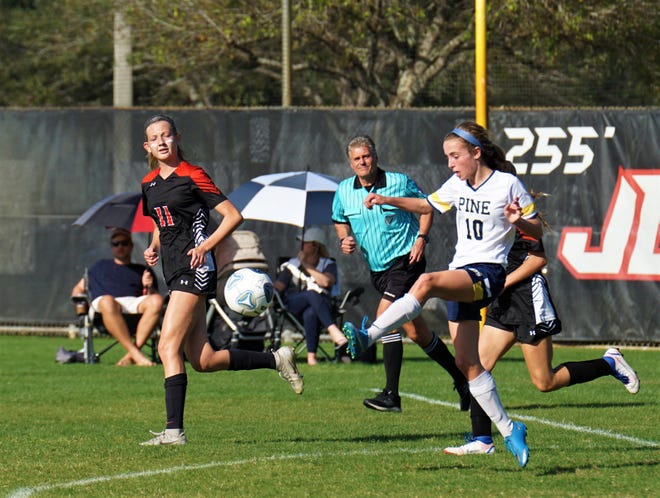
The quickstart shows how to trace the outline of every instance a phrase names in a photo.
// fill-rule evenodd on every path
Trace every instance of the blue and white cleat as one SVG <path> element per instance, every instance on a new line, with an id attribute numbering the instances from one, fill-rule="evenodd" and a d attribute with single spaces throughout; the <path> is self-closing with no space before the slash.
<path id="1" fill-rule="evenodd" d="M 471 439 L 461 446 L 444 448 L 443 453 L 445 454 L 462 456 L 467 455 L 481 454 L 488 455 L 493 455 L 496 451 L 495 447 L 493 443 L 485 443 L 476 439 Z"/>
<path id="2" fill-rule="evenodd" d="M 624 384 L 627 390 L 632 394 L 636 394 L 640 388 L 640 382 L 636 373 L 624 359 L 622 354 L 618 348 L 610 348 L 604 354 L 603 358 L 610 366 L 613 376 Z"/>
<path id="3" fill-rule="evenodd" d="M 521 422 L 517 422 L 513 421 L 513 431 L 511 435 L 505 438 L 505 444 L 508 451 L 514 455 L 517 459 L 520 467 L 525 467 L 529 458 L 529 450 L 526 441 L 527 427 Z"/>
<path id="4" fill-rule="evenodd" d="M 345 322 L 342 329 L 343 333 L 348 340 L 347 349 L 352 359 L 357 359 L 358 355 L 369 348 L 369 339 L 365 327 L 368 320 L 368 316 L 365 316 L 362 321 L 361 329 L 359 330 L 350 322 Z"/>

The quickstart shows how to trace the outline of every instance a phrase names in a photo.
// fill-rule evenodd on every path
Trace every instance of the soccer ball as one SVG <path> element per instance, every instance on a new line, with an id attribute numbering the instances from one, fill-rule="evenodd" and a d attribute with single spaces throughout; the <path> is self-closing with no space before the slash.
<path id="1" fill-rule="evenodd" d="M 225 301 L 230 309 L 244 316 L 253 317 L 258 315 L 267 309 L 272 301 L 274 293 L 274 288 L 271 278 L 263 271 L 252 268 L 242 268 L 233 273 L 228 279 L 225 285 L 224 292 Z"/>

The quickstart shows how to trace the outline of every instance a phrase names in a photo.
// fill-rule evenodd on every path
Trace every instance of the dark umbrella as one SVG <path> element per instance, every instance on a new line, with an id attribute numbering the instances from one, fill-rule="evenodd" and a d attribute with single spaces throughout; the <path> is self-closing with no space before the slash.
<path id="1" fill-rule="evenodd" d="M 93 225 L 108 227 L 119 227 L 124 228 L 133 232 L 153 232 L 154 226 L 152 219 L 142 214 L 142 200 L 141 193 L 131 192 L 123 192 L 125 193 L 114 194 L 96 203 L 84 212 L 73 224 L 78 226 Z"/>

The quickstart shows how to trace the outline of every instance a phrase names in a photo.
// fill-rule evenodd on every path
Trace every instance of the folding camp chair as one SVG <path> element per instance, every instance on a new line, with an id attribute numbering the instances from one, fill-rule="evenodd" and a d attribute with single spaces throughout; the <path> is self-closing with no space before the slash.
<path id="1" fill-rule="evenodd" d="M 305 333 L 305 329 L 301 319 L 290 311 L 286 306 L 279 292 L 276 291 L 274 297 L 273 304 L 270 308 L 274 325 L 273 335 L 281 342 L 281 339 L 286 332 L 291 333 L 295 341 L 293 348 L 296 355 L 301 353 L 307 349 L 307 339 Z M 359 287 L 354 289 L 350 289 L 340 296 L 333 296 L 331 300 L 332 307 L 331 311 L 335 323 L 341 329 L 344 319 L 344 315 L 350 306 L 354 306 L 359 303 L 359 299 L 365 288 Z M 319 342 L 318 351 L 326 360 L 332 361 L 335 359 L 334 354 L 330 355 Z"/>
<path id="2" fill-rule="evenodd" d="M 110 350 L 120 342 L 116 340 L 97 353 L 94 347 L 94 338 L 103 335 L 110 335 L 104 326 L 101 313 L 95 313 L 91 306 L 91 300 L 86 285 L 85 293 L 74 296 L 71 298 L 75 306 L 76 314 L 78 318 L 79 335 L 83 340 L 83 354 L 84 362 L 88 364 L 98 363 L 101 356 Z M 149 356 L 152 362 L 159 362 L 158 353 L 158 342 L 160 335 L 160 327 L 158 324 L 151 332 L 144 346 L 148 348 L 150 352 Z M 122 314 L 131 335 L 134 335 L 139 321 L 142 315 L 140 314 Z M 88 280 L 87 269 L 85 269 L 84 278 L 86 284 Z"/>
<path id="3" fill-rule="evenodd" d="M 276 292 L 273 307 L 276 314 L 275 323 L 276 331 L 276 335 L 281 335 L 288 329 L 293 332 L 296 339 L 294 350 L 297 355 L 306 350 L 307 346 L 307 340 L 303 321 L 301 317 L 291 312 L 287 307 L 281 295 Z M 341 285 L 339 277 L 330 292 L 332 318 L 335 324 L 340 328 L 343 326 L 343 317 L 349 305 L 356 305 L 359 301 L 359 296 L 364 292 L 363 288 L 350 289 L 341 295 Z M 278 270 L 283 272 L 286 266 L 289 271 L 297 271 L 286 264 L 292 258 L 286 257 L 280 257 L 278 260 Z M 322 346 L 319 341 L 317 353 L 329 360 L 334 360 L 334 354 L 331 356 Z M 335 261 L 333 257 L 329 259 Z M 322 329 L 317 332 L 322 333 Z"/>

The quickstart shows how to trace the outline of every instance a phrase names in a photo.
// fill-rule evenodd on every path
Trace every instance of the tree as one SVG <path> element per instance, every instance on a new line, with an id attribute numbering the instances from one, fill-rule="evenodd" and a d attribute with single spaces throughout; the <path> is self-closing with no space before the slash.
<path id="1" fill-rule="evenodd" d="M 0 105 L 112 105 L 112 22 L 114 9 L 123 8 L 133 36 L 134 91 L 135 105 L 226 106 L 278 106 L 281 101 L 281 8 L 280 2 L 223 0 L 4 0 L 0 5 L 7 27 L 0 35 L 0 50 L 7 62 L 0 70 Z M 298 106 L 367 106 L 401 108 L 419 106 L 472 106 L 474 99 L 473 1 L 451 0 L 292 0 L 292 104 Z M 489 104 L 494 105 L 658 105 L 658 12 L 652 0 L 492 0 L 488 2 L 488 48 Z M 644 62 L 630 63 L 643 52 Z"/>
<path id="2" fill-rule="evenodd" d="M 1 91 L 0 96 L 0 106 L 38 106 L 112 105 L 112 7 L 106 2 L 98 0 L 77 1 L 67 0 L 52 1 L 24 0 L 20 1 L 4 1 L 0 10 L 5 26 L 0 35 L 0 51 L 3 56 L 3 64 L 0 70 Z"/>
<path id="3" fill-rule="evenodd" d="M 292 3 L 292 80 L 294 105 L 322 105 L 404 107 L 419 105 L 464 105 L 473 103 L 473 31 L 474 1 L 366 0 L 318 0 Z M 658 103 L 657 9 L 651 0 L 494 0 L 488 2 L 490 101 L 495 105 L 621 105 L 621 97 L 634 104 Z M 255 0 L 249 2 L 198 0 L 177 3 L 172 14 L 172 3 L 157 1 L 132 3 L 143 27 L 159 25 L 158 36 L 179 40 L 180 46 L 188 47 L 185 64 L 173 66 L 176 84 L 186 87 L 190 103 L 209 105 L 245 103 L 279 105 L 280 71 L 280 11 L 272 1 Z M 631 66 L 630 60 L 641 47 L 656 47 L 646 52 L 652 63 Z M 144 32 L 138 38 L 143 41 L 150 37 Z M 156 62 L 169 65 L 162 57 Z"/>
<path id="4" fill-rule="evenodd" d="M 656 2 L 644 0 L 506 0 L 490 3 L 499 5 L 491 9 L 489 17 L 489 68 L 497 57 L 509 62 L 496 66 L 495 77 L 491 89 L 502 96 L 508 105 L 567 105 L 658 105 L 658 56 L 660 49 L 657 33 L 659 16 Z M 507 92 L 507 89 L 519 92 L 523 98 Z M 644 61 L 635 61 L 641 53 L 645 54 Z M 520 92 L 520 88 L 531 88 L 532 91 Z"/>
<path id="5" fill-rule="evenodd" d="M 458 60 L 468 61 L 472 45 L 472 17 L 471 2 L 401 1 L 327 1 L 294 2 L 292 28 L 294 104 L 396 107 L 409 107 L 434 77 Z M 267 81 L 278 82 L 281 74 L 280 11 L 272 7 L 273 1 L 256 0 L 248 4 L 226 1 L 198 0 L 178 3 L 174 6 L 169 2 L 130 2 L 138 64 L 144 70 L 147 65 L 168 66 L 174 74 L 169 85 L 181 85 L 191 102 L 209 105 L 223 99 L 221 94 L 228 89 L 249 88 L 250 80 L 245 78 L 247 70 L 257 77 L 256 83 Z M 185 57 L 174 59 L 163 43 L 166 39 L 168 47 L 185 50 Z M 205 75 L 204 84 L 196 78 L 201 73 Z"/>

